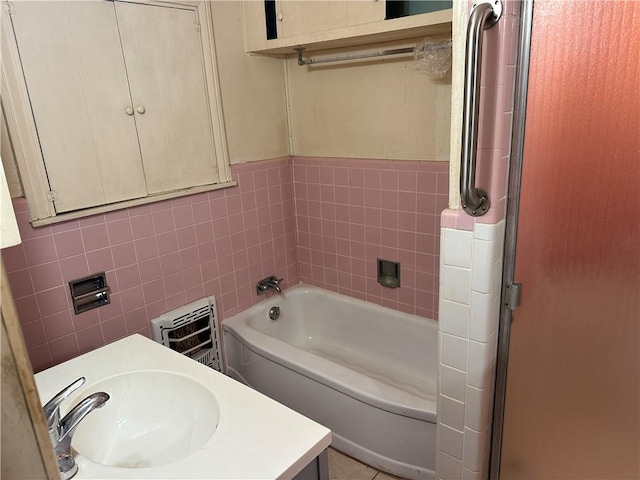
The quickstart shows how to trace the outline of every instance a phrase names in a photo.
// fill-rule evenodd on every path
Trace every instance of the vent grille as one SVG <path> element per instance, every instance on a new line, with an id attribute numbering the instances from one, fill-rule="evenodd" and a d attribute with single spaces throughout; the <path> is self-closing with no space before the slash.
<path id="1" fill-rule="evenodd" d="M 162 344 L 203 364 L 222 372 L 223 368 L 221 357 L 219 330 L 215 297 L 211 296 L 196 301 L 155 318 L 151 322 L 153 339 L 157 342 Z"/>

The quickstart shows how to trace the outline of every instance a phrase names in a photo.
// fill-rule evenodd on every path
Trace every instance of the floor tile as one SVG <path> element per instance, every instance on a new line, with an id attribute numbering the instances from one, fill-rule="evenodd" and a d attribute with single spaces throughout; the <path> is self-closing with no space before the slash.
<path id="1" fill-rule="evenodd" d="M 383 472 L 379 472 L 374 478 L 374 480 L 403 480 L 401 479 L 403 478 L 390 475 Z"/>
<path id="2" fill-rule="evenodd" d="M 329 476 L 330 480 L 373 480 L 378 473 L 378 471 L 347 456 L 329 447 Z"/>

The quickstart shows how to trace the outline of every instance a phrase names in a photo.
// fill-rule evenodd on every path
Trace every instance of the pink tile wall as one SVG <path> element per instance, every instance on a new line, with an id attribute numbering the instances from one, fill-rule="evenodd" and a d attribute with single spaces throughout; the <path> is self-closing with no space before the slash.
<path id="1" fill-rule="evenodd" d="M 448 202 L 448 162 L 431 162 L 306 158 L 294 157 L 293 163 L 300 269 L 300 278 L 302 282 L 410 313 L 437 319 L 440 214 Z M 401 287 L 396 289 L 383 288 L 376 282 L 377 258 L 401 262 Z"/>
<path id="2" fill-rule="evenodd" d="M 255 294 L 255 282 L 268 275 L 275 274 L 285 278 L 287 287 L 299 283 L 291 158 L 285 158 L 232 166 L 232 174 L 239 186 L 133 208 L 35 229 L 30 227 L 26 199 L 15 199 L 14 204 L 23 243 L 2 252 L 33 367 L 39 371 L 135 332 L 150 336 L 149 320 L 164 312 L 207 295 L 216 295 L 220 317 L 224 318 L 247 308 L 259 300 Z M 67 281 L 101 271 L 105 271 L 112 294 L 111 304 L 76 316 L 72 309 Z"/>
<path id="3" fill-rule="evenodd" d="M 30 227 L 26 200 L 13 200 L 23 243 L 2 252 L 32 363 L 36 372 L 136 332 L 150 336 L 149 321 L 160 314 L 206 295 L 215 295 L 222 320 L 261 300 L 255 294 L 255 282 L 271 273 L 285 278 L 287 288 L 301 281 L 410 313 L 437 319 L 440 213 L 447 205 L 448 163 L 344 159 L 286 158 L 231 166 L 238 187 L 194 195 L 35 229 Z M 72 279 L 105 270 L 112 293 L 110 305 L 75 316 L 71 305 L 67 283 Z M 402 262 L 401 289 L 386 289 L 376 282 L 376 258 Z"/>
<path id="4" fill-rule="evenodd" d="M 514 90 L 517 53 L 517 37 L 519 25 L 519 1 L 504 2 L 504 13 L 496 26 L 484 32 L 482 73 L 481 80 L 477 168 L 476 185 L 488 192 L 491 199 L 491 207 L 488 213 L 481 217 L 473 218 L 466 214 L 462 209 L 445 211 L 442 221 L 444 227 L 471 231 L 475 222 L 490 224 L 495 224 L 506 217 L 508 170 L 511 142 L 511 130 L 513 114 Z"/>

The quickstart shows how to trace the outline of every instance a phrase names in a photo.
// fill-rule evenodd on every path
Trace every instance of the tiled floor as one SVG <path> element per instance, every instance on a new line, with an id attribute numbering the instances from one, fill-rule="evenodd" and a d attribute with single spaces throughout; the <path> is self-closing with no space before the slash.
<path id="1" fill-rule="evenodd" d="M 357 461 L 343 454 L 332 448 L 329 448 L 329 480 L 398 480 L 399 477 L 395 477 L 378 471 L 371 467 Z"/>

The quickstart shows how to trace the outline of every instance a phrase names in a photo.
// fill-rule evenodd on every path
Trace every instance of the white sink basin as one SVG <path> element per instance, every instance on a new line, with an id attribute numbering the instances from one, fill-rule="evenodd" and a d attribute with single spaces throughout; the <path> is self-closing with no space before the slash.
<path id="1" fill-rule="evenodd" d="M 220 412 L 216 398 L 210 389 L 195 379 L 174 372 L 146 370 L 129 372 L 111 377 L 85 387 L 81 395 L 77 395 L 71 405 L 82 399 L 89 392 L 105 391 L 110 395 L 109 401 L 101 408 L 88 415 L 79 425 L 72 441 L 73 450 L 94 462 L 104 465 L 125 468 L 155 467 L 168 464 L 186 457 L 197 450 L 211 438 L 217 428 Z"/>
<path id="2" fill-rule="evenodd" d="M 101 408 L 91 412 L 81 421 L 72 440 L 72 452 L 79 469 L 73 480 L 122 479 L 140 480 L 213 479 L 275 479 L 292 478 L 327 447 L 332 440 L 329 430 L 238 382 L 206 366 L 140 335 L 133 335 L 36 374 L 35 379 L 43 403 L 77 378 L 86 377 L 86 383 L 62 404 L 61 413 L 65 414 L 81 399 L 97 391 L 104 391 L 110 395 L 109 401 Z"/>

